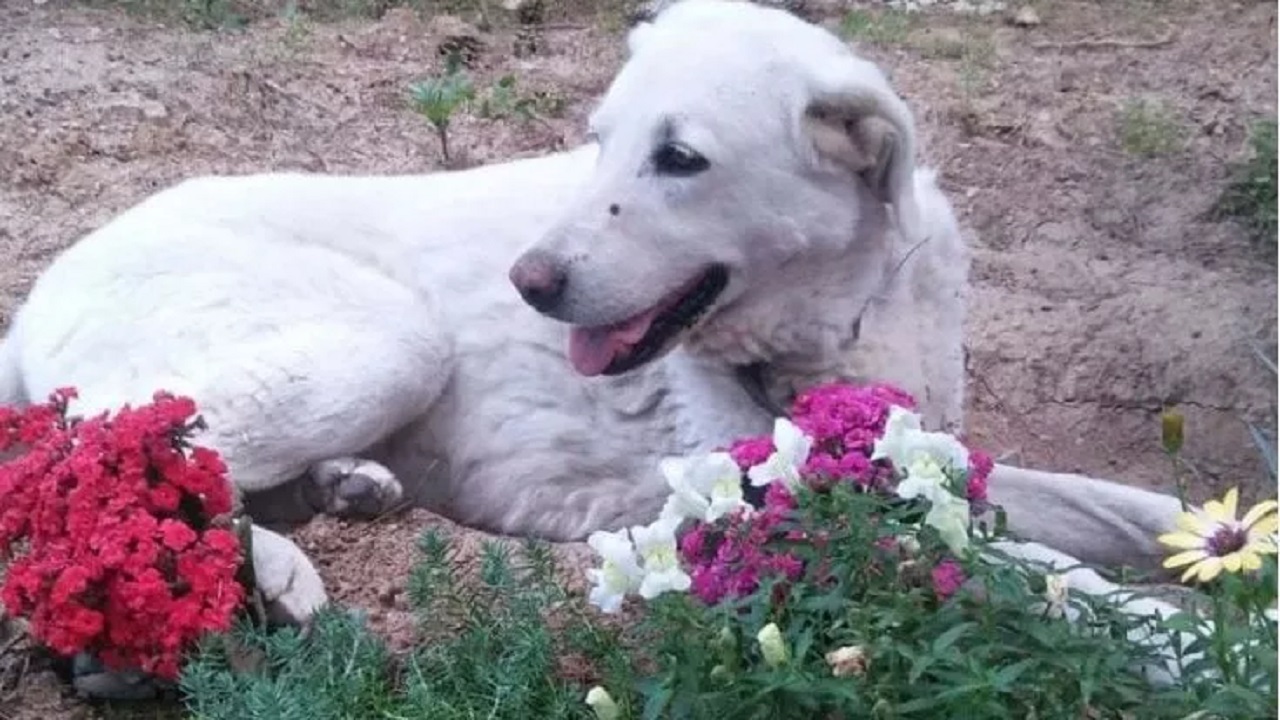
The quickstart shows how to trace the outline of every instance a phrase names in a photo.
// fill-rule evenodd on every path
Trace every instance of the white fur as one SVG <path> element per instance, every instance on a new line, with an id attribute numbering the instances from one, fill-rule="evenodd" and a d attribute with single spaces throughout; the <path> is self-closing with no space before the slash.
<path id="1" fill-rule="evenodd" d="M 592 118 L 601 142 L 563 153 L 451 173 L 394 177 L 279 174 L 194 179 L 158 193 L 67 249 L 40 277 L 0 348 L 0 400 L 41 399 L 57 386 L 78 386 L 82 412 L 147 401 L 158 388 L 193 396 L 209 423 L 203 442 L 223 452 L 236 485 L 267 510 L 305 494 L 295 480 L 334 485 L 327 462 L 364 458 L 388 498 L 387 468 L 417 501 L 462 522 L 501 532 L 566 540 L 654 517 L 665 494 L 657 460 L 770 430 L 771 421 L 732 378 L 733 364 L 770 362 L 771 389 L 779 398 L 818 380 L 849 377 L 897 382 L 918 396 L 928 425 L 961 428 L 966 244 L 931 172 L 916 167 L 911 115 L 877 68 L 854 55 L 830 33 L 775 10 L 737 3 L 694 0 L 676 5 L 632 36 L 633 53 Z M 562 319 L 579 323 L 611 323 L 654 303 L 711 261 L 731 268 L 731 284 L 713 313 L 659 360 L 621 377 L 582 378 L 565 361 L 567 325 L 539 315 L 523 302 L 505 276 L 515 259 L 532 246 L 573 262 Z M 1084 559 L 1151 561 L 1151 536 L 1167 525 L 1177 501 L 1108 484 L 1079 484 L 1046 474 L 999 467 L 992 484 L 996 501 L 1007 501 L 1014 528 Z M 665 119 L 678 119 L 678 134 L 710 159 L 709 171 L 688 179 L 641 173 Z M 260 573 L 303 615 L 324 599 L 318 582 L 290 585 L 279 568 L 310 566 L 296 547 L 272 540 L 278 562 L 256 558 Z M 321 494 L 321 509 L 342 511 L 332 492 Z M 862 317 L 861 336 L 855 344 L 851 325 Z"/>

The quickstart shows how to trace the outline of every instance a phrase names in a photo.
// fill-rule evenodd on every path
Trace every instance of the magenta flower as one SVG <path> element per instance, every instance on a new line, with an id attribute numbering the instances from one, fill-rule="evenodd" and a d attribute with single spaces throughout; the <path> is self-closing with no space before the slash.
<path id="1" fill-rule="evenodd" d="M 797 505 L 795 494 L 781 481 L 754 488 L 745 478 L 747 470 L 766 462 L 777 449 L 771 435 L 738 439 L 725 450 L 742 471 L 744 496 L 751 507 L 735 510 L 711 523 L 697 522 L 679 539 L 679 555 L 691 578 L 691 592 L 708 605 L 754 592 L 763 583 L 775 580 L 795 581 L 805 573 L 807 564 L 792 552 L 796 545 L 822 543 L 822 533 L 782 524 L 792 517 Z M 811 449 L 801 469 L 801 481 L 818 492 L 836 483 L 852 483 L 865 490 L 892 493 L 897 484 L 894 469 L 889 459 L 871 461 L 872 449 L 884 433 L 891 408 L 916 409 L 913 397 L 889 385 L 856 385 L 836 382 L 817 386 L 799 394 L 791 409 L 790 421 L 812 441 Z M 984 504 L 992 461 L 986 454 L 971 452 L 966 494 L 975 509 Z M 933 570 L 933 585 L 940 598 L 952 595 L 965 579 L 959 565 L 948 560 Z"/>
<path id="2" fill-rule="evenodd" d="M 961 587 L 966 579 L 963 571 L 959 564 L 947 558 L 935 566 L 931 573 L 933 587 L 935 594 L 939 600 L 944 600 L 955 594 Z"/>

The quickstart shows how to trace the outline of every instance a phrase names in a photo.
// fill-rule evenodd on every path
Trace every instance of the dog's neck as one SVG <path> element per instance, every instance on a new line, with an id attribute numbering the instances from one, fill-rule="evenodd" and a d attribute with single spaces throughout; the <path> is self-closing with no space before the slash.
<path id="1" fill-rule="evenodd" d="M 734 367 L 734 375 L 741 388 L 758 408 L 772 417 L 783 417 L 789 414 L 785 406 L 790 405 L 794 400 L 794 392 L 785 391 L 785 402 L 779 402 L 770 391 L 769 385 L 773 370 L 767 362 L 758 362 Z M 856 344 L 861 327 L 861 317 L 854 321 L 853 340 Z"/>
<path id="2" fill-rule="evenodd" d="M 804 388 L 786 380 L 787 371 L 775 361 L 762 360 L 733 367 L 734 375 L 740 387 L 759 409 L 771 417 L 784 417 L 789 415 L 787 408 Z M 855 348 L 861 333 L 863 317 L 872 303 L 887 296 L 892 285 L 906 265 L 916 253 L 930 238 L 926 237 L 913 245 L 889 257 L 879 289 L 870 296 L 853 322 L 850 348 Z M 860 379 L 831 376 L 819 381 L 847 380 L 856 382 Z"/>

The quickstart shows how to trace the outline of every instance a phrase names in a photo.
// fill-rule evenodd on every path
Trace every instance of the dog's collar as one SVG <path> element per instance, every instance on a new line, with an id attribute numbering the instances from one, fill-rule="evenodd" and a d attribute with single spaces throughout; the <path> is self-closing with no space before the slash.
<path id="1" fill-rule="evenodd" d="M 740 386 L 755 405 L 771 417 L 786 417 L 786 410 L 771 397 L 765 386 L 765 375 L 768 369 L 767 362 L 757 362 L 748 365 L 736 366 L 734 369 L 736 378 Z"/>
<path id="2" fill-rule="evenodd" d="M 768 363 L 762 361 L 745 365 L 738 366 L 734 368 L 735 377 L 742 389 L 758 408 L 773 417 L 786 417 L 789 413 L 782 405 L 775 401 L 768 391 L 766 377 L 770 368 Z M 861 316 L 853 324 L 852 332 L 854 343 L 859 339 L 861 326 Z"/>

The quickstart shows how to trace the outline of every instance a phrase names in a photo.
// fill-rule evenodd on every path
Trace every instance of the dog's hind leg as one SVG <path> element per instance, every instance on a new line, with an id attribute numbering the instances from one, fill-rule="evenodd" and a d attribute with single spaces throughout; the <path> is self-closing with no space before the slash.
<path id="1" fill-rule="evenodd" d="M 1122 565 L 1141 570 L 1156 571 L 1166 551 L 1156 541 L 1160 534 L 1173 531 L 1175 519 L 1182 507 L 1175 497 L 1117 483 L 1076 475 L 1044 472 L 996 464 L 989 480 L 989 499 L 1006 509 L 1010 531 L 1020 538 L 1040 543 L 1094 565 L 1117 567 Z"/>
<path id="2" fill-rule="evenodd" d="M 375 515 L 397 504 L 405 493 L 398 479 L 385 467 L 363 456 L 372 446 L 427 412 L 449 378 L 453 349 L 435 314 L 422 298 L 391 286 L 374 293 L 375 280 L 366 277 L 359 309 L 346 304 L 342 313 L 297 320 L 236 350 L 237 361 L 219 365 L 218 377 L 206 381 L 198 393 L 209 429 L 207 441 L 224 455 L 252 516 L 265 521 L 300 520 L 315 512 L 345 515 Z"/>
<path id="3" fill-rule="evenodd" d="M 194 441 L 219 451 L 255 519 L 303 519 L 316 511 L 377 512 L 403 495 L 398 481 L 382 467 L 358 458 L 386 436 L 427 412 L 452 372 L 452 342 L 431 299 L 370 267 L 323 248 L 243 238 L 220 232 L 198 238 L 202 247 L 216 248 L 195 262 L 179 241 L 110 258 L 113 267 L 90 266 L 78 257 L 54 265 L 21 310 L 11 340 L 17 343 L 25 388 L 37 399 L 59 386 L 75 386 L 81 394 L 73 412 L 91 413 L 149 401 L 154 392 L 164 390 L 193 398 L 207 427 Z"/>

